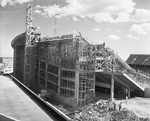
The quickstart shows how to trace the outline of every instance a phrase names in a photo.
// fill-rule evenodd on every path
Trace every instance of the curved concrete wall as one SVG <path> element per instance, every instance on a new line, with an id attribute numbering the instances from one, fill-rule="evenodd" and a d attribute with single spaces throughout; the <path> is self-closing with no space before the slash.
<path id="1" fill-rule="evenodd" d="M 25 33 L 23 33 L 19 35 L 14 38 L 11 42 L 11 46 L 13 47 L 14 51 L 13 63 L 14 69 L 13 68 L 14 72 L 13 73 L 16 78 L 22 82 L 23 82 L 23 78 L 24 64 L 24 54 L 25 40 Z"/>
<path id="2" fill-rule="evenodd" d="M 25 45 L 25 33 L 23 33 L 19 35 L 14 38 L 11 42 L 11 46 L 14 48 L 17 46 Z"/>

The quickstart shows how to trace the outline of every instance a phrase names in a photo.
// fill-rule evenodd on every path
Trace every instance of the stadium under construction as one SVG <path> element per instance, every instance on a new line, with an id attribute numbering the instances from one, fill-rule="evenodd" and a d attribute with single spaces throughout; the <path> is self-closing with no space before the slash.
<path id="1" fill-rule="evenodd" d="M 90 103 L 95 99 L 95 93 L 96 89 L 103 90 L 110 93 L 110 98 L 113 99 L 119 92 L 122 96 L 124 88 L 128 90 L 128 97 L 137 96 L 143 96 L 145 88 L 150 88 L 150 78 L 141 74 L 132 68 L 124 61 L 110 48 L 105 45 L 105 43 L 101 44 L 94 45 L 88 43 L 84 37 L 80 33 L 77 35 L 72 34 L 59 36 L 49 37 L 42 37 L 40 33 L 37 32 L 37 27 L 32 25 L 32 6 L 29 5 L 26 11 L 26 31 L 13 39 L 11 44 L 14 50 L 14 70 L 13 75 L 18 79 L 25 85 L 38 94 L 42 90 L 47 90 L 45 95 L 51 99 L 55 100 L 62 104 L 74 107 L 81 107 Z"/>

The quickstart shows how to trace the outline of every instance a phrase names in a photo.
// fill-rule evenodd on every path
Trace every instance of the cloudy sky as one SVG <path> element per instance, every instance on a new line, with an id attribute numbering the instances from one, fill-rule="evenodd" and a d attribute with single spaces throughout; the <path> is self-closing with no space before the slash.
<path id="1" fill-rule="evenodd" d="M 34 20 L 33 24 L 40 27 L 39 31 L 45 35 L 52 36 L 54 35 L 54 17 L 56 10 L 59 15 L 58 19 L 59 27 L 59 34 L 65 34 L 76 33 L 81 32 L 83 37 L 85 37 L 89 43 L 100 43 L 105 42 L 107 46 L 115 50 L 116 53 L 125 60 L 127 59 L 130 54 L 150 54 L 150 0 L 0 0 L 0 56 L 13 56 L 13 51 L 11 47 L 11 40 L 16 36 L 24 32 L 25 30 L 25 10 L 28 4 L 34 5 L 33 6 L 34 15 L 33 13 Z"/>

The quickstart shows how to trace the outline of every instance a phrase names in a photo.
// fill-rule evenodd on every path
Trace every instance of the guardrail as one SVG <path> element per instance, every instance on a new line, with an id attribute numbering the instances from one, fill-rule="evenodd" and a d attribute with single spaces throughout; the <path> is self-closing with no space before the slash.
<path id="1" fill-rule="evenodd" d="M 13 76 L 11 74 L 7 74 L 12 78 L 12 81 L 18 85 L 33 101 L 40 106 L 43 111 L 50 117 L 55 121 L 71 121 L 71 118 L 70 118 L 62 112 L 49 103 L 46 102 L 38 96 L 31 90 L 23 84 L 17 79 Z"/>

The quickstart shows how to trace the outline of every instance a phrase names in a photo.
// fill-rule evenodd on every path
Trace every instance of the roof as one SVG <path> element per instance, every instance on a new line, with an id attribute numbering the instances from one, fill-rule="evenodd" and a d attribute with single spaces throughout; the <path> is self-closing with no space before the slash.
<path id="1" fill-rule="evenodd" d="M 150 65 L 150 55 L 146 54 L 131 54 L 127 60 L 126 62 L 130 65 Z"/>

